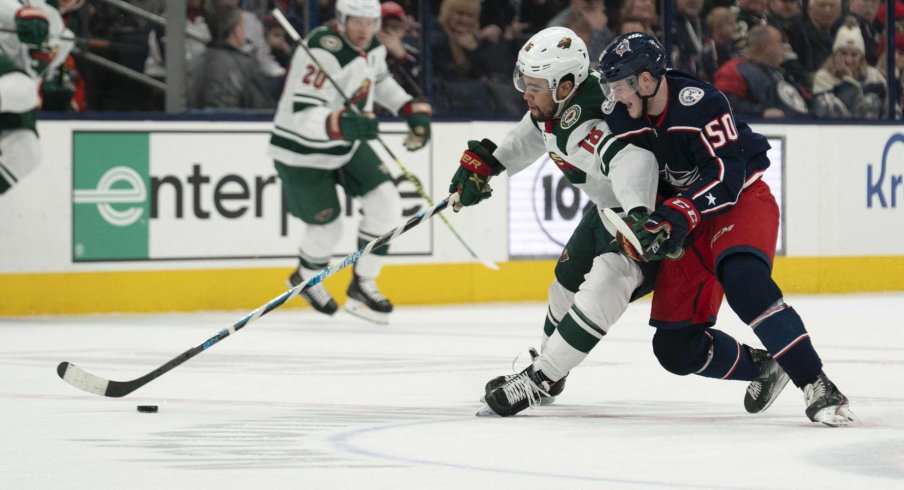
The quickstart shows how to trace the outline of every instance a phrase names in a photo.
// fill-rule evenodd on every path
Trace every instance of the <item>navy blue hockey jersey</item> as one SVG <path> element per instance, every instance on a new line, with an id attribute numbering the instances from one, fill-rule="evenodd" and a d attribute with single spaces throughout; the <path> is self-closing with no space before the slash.
<path id="1" fill-rule="evenodd" d="M 704 218 L 731 209 L 743 189 L 757 180 L 770 164 L 765 152 L 771 147 L 765 137 L 752 131 L 746 123 L 735 120 L 726 97 L 711 85 L 681 72 L 671 70 L 666 73 L 668 84 L 668 101 L 666 110 L 656 117 L 631 118 L 623 104 L 604 105 L 604 112 L 610 111 L 605 120 L 618 138 L 654 153 L 658 163 L 661 180 L 672 185 L 679 195 L 692 200 Z"/>

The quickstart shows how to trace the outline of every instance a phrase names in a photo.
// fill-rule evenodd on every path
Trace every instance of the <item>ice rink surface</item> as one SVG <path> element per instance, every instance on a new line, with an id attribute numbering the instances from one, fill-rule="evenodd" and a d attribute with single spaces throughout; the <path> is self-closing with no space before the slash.
<path id="1" fill-rule="evenodd" d="M 649 302 L 635 303 L 582 365 L 573 371 L 558 402 L 505 419 L 475 417 L 484 383 L 493 376 L 512 372 L 512 360 L 521 352 L 516 369 L 526 366 L 528 346 L 538 346 L 545 309 L 544 303 L 398 308 L 389 326 L 371 325 L 342 313 L 331 319 L 308 310 L 275 311 L 123 399 L 109 399 L 81 392 L 56 377 L 57 363 L 68 360 L 97 375 L 121 381 L 139 377 L 240 319 L 247 311 L 187 314 L 85 316 L 0 319 L 0 489 L 268 488 L 324 489 L 697 488 L 753 489 L 904 488 L 904 294 L 881 295 L 801 296 L 787 298 L 803 316 L 829 375 L 848 397 L 863 426 L 835 429 L 810 423 L 804 415 L 803 394 L 791 384 L 767 412 L 749 416 L 742 407 L 745 383 L 673 376 L 661 369 L 650 351 L 652 328 L 646 326 Z M 725 306 L 719 326 L 742 340 L 761 345 Z M 159 404 L 158 414 L 137 413 L 136 405 Z"/>

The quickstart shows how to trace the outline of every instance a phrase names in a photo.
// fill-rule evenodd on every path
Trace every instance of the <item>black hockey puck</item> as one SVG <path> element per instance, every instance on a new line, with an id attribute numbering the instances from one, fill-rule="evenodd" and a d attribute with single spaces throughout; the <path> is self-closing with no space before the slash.
<path id="1" fill-rule="evenodd" d="M 137 408 L 138 412 L 149 413 L 157 413 L 158 411 L 158 406 L 154 405 L 138 405 Z"/>

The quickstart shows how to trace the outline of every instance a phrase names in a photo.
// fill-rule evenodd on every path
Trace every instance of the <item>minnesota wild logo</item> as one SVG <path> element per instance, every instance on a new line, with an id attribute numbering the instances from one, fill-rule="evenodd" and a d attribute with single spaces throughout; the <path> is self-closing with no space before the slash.
<path id="1" fill-rule="evenodd" d="M 570 258 L 567 247 L 562 252 L 559 259 L 559 262 L 566 262 L 571 259 Z"/>
<path id="2" fill-rule="evenodd" d="M 584 171 L 563 159 L 561 156 L 554 152 L 549 152 L 550 158 L 559 169 L 572 184 L 582 184 L 587 182 L 587 175 Z"/>
<path id="3" fill-rule="evenodd" d="M 531 42 L 528 42 L 524 49 L 525 52 L 529 52 L 533 47 L 535 45 Z"/>
<path id="4" fill-rule="evenodd" d="M 320 44 L 323 48 L 328 50 L 332 52 L 337 52 L 341 50 L 343 43 L 338 37 L 330 35 L 325 35 L 320 40 Z"/>
<path id="5" fill-rule="evenodd" d="M 358 89 L 354 92 L 350 98 L 351 103 L 359 106 L 359 108 L 363 108 L 364 105 L 367 100 L 370 90 L 371 84 L 371 80 L 367 78 L 362 80 L 361 84 Z"/>
<path id="6" fill-rule="evenodd" d="M 560 120 L 560 124 L 563 129 L 568 129 L 574 125 L 580 118 L 581 114 L 581 109 L 579 105 L 573 105 L 566 110 L 563 114 Z"/>
<path id="7" fill-rule="evenodd" d="M 568 49 L 570 48 L 572 43 L 572 39 L 568 36 L 564 37 L 558 42 L 557 47 L 563 49 Z"/>

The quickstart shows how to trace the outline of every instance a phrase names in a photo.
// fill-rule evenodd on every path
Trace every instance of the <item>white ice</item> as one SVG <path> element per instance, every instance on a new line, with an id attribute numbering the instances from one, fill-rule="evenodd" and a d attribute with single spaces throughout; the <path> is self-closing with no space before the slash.
<path id="1" fill-rule="evenodd" d="M 789 298 L 807 324 L 828 374 L 848 397 L 863 426 L 831 429 L 806 420 L 802 393 L 791 385 L 765 414 L 748 415 L 741 405 L 746 383 L 673 376 L 661 369 L 650 351 L 652 328 L 646 326 L 649 302 L 636 303 L 570 378 L 557 403 L 505 419 L 474 417 L 484 383 L 493 376 L 512 372 L 512 360 L 521 352 L 515 370 L 525 366 L 528 346 L 537 346 L 546 306 L 539 303 L 398 308 L 389 326 L 369 324 L 342 314 L 330 319 L 308 310 L 277 310 L 121 400 L 82 393 L 56 377 L 56 364 L 68 360 L 99 376 L 120 380 L 135 379 L 240 319 L 246 312 L 58 317 L 0 319 L 0 489 L 76 488 L 95 489 L 145 488 L 452 489 L 567 488 L 904 489 L 904 294 L 876 295 L 802 296 Z M 748 328 L 724 307 L 720 327 L 744 341 L 760 345 Z M 160 405 L 158 414 L 137 413 L 136 405 Z"/>

